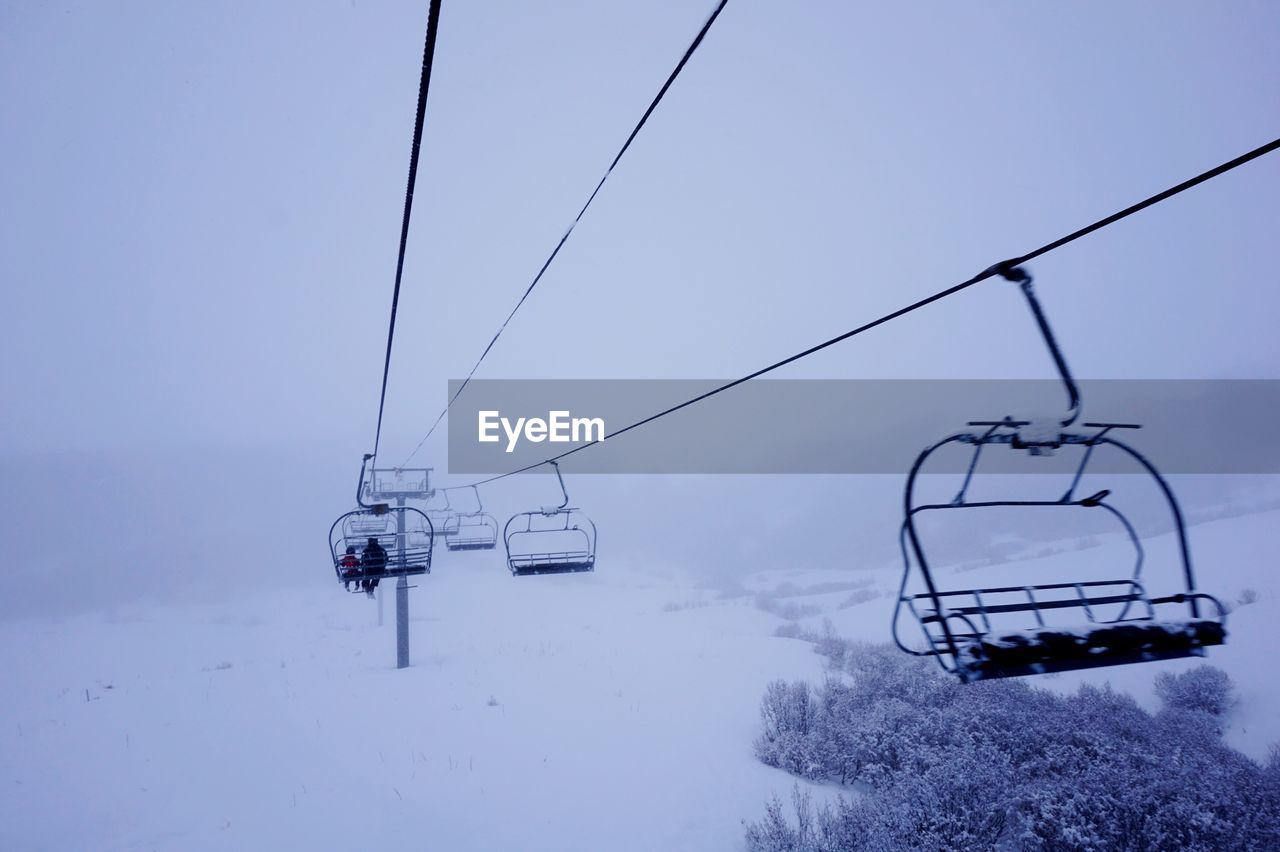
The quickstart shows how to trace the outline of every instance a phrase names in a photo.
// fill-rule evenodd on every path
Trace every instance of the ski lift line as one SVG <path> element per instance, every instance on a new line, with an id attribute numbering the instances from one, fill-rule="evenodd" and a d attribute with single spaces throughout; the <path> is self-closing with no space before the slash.
<path id="1" fill-rule="evenodd" d="M 651 102 L 586 201 L 525 290 L 486 346 L 466 377 L 444 407 L 423 438 L 400 466 L 407 465 L 432 435 L 471 380 L 506 328 L 538 284 L 569 238 L 628 149 L 703 40 L 720 13 L 727 4 L 728 0 L 720 0 L 699 31 L 676 66 Z"/>
<path id="2" fill-rule="evenodd" d="M 997 263 L 966 280 L 742 377 L 734 380 L 610 433 L 607 437 L 613 438 L 697 403 L 823 350 L 850 338 L 950 296 L 997 275 L 1016 281 L 1017 267 L 1154 205 L 1280 148 L 1280 137 L 1255 149 L 1023 255 Z M 552 464 L 603 441 L 593 440 L 545 460 L 471 483 L 475 487 L 533 470 L 546 464 Z"/>
<path id="3" fill-rule="evenodd" d="M 1133 205 L 1022 256 L 996 265 L 1004 267 L 1012 267 L 1021 265 L 1165 200 L 1184 191 L 1221 175 L 1280 148 L 1280 137 L 1257 148 Z"/>
<path id="4" fill-rule="evenodd" d="M 424 123 L 425 113 L 437 34 L 441 0 L 430 0 L 428 19 L 410 160 L 393 290 L 375 437 L 373 456 L 377 456 L 383 419 L 394 333 L 405 258 Z"/>

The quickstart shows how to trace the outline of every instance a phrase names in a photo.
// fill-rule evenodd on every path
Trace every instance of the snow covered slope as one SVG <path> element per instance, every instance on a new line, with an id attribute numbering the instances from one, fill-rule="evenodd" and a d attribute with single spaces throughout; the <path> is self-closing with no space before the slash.
<path id="1" fill-rule="evenodd" d="M 9 849 L 726 849 L 740 846 L 743 818 L 753 818 L 773 791 L 786 795 L 792 779 L 756 763 L 751 753 L 760 697 L 771 678 L 817 676 L 820 660 L 806 645 L 771 637 L 778 620 L 743 601 L 686 608 L 699 591 L 604 569 L 593 575 L 511 578 L 494 554 L 448 554 L 411 594 L 413 668 L 395 671 L 394 606 L 387 606 L 386 627 L 376 628 L 376 605 L 362 596 L 342 594 L 327 576 L 295 597 L 274 596 L 216 608 L 131 609 L 105 617 L 2 624 L 0 771 L 0 848 Z"/>
<path id="2" fill-rule="evenodd" d="M 135 606 L 95 617 L 1 623 L 0 700 L 0 849 L 202 850 L 259 848 L 354 849 L 740 849 L 743 819 L 756 819 L 771 793 L 786 798 L 794 778 L 759 764 L 752 755 L 760 698 L 771 679 L 820 678 L 822 660 L 807 643 L 774 635 L 788 621 L 818 631 L 827 618 L 843 636 L 885 642 L 899 570 L 773 570 L 743 578 L 744 596 L 726 598 L 670 576 L 623 570 L 604 557 L 596 574 L 512 579 L 494 553 L 442 554 L 435 570 L 411 592 L 413 668 L 394 670 L 394 608 L 377 628 L 375 603 L 341 593 L 322 565 L 315 583 L 290 596 L 273 592 L 218 606 Z M 1230 614 L 1228 646 L 1211 650 L 1207 661 L 1228 670 L 1243 698 L 1229 721 L 1228 742 L 1258 758 L 1280 737 L 1280 680 L 1270 659 L 1280 601 L 1272 562 L 1280 512 L 1208 522 L 1190 530 L 1203 587 L 1233 603 L 1249 587 L 1260 597 Z M 1036 678 L 1045 687 L 1072 691 L 1081 681 L 1109 681 L 1154 707 L 1153 677 L 1199 663 L 1180 661 Z M 1006 582 L 1031 572 L 1093 569 L 1116 544 L 970 570 L 964 577 Z"/>

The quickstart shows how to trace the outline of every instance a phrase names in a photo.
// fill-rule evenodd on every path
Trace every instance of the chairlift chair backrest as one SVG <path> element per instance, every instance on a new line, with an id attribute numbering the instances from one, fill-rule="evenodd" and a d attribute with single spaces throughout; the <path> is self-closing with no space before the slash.
<path id="1" fill-rule="evenodd" d="M 439 536 L 446 539 L 457 533 L 457 526 L 458 512 L 451 506 L 449 496 L 449 489 L 437 489 L 435 493 L 443 499 L 443 505 L 434 505 L 430 503 L 423 510 L 431 520 Z"/>

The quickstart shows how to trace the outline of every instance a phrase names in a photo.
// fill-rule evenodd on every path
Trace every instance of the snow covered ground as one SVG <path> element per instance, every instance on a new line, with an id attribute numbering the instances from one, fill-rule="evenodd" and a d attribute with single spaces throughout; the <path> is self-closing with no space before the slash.
<path id="1" fill-rule="evenodd" d="M 395 671 L 394 606 L 387 605 L 386 627 L 376 627 L 376 604 L 325 581 L 292 597 L 274 595 L 214 608 L 132 608 L 104 616 L 3 624 L 2 699 L 0 849 L 600 849 L 714 849 L 740 846 L 742 818 L 755 816 L 770 793 L 790 790 L 791 779 L 754 761 L 751 750 L 763 688 L 772 678 L 818 675 L 820 660 L 805 644 L 771 637 L 778 620 L 741 600 L 724 606 L 684 607 L 699 591 L 608 569 L 589 575 L 511 578 L 493 554 L 448 554 L 411 594 L 413 668 Z"/>
<path id="2" fill-rule="evenodd" d="M 375 603 L 343 593 L 326 577 L 292 595 L 271 592 L 216 606 L 141 605 L 61 620 L 20 620 L 1 623 L 0 704 L 0 849 L 41 849 L 739 849 L 743 819 L 757 819 L 771 793 L 786 798 L 794 778 L 759 764 L 752 755 L 760 699 L 769 680 L 820 677 L 822 660 L 807 643 L 774 635 L 789 620 L 817 630 L 829 618 L 841 635 L 885 642 L 897 571 L 775 570 L 745 578 L 746 595 L 726 598 L 673 576 L 618 568 L 603 550 L 597 574 L 512 579 L 495 553 L 441 554 L 436 569 L 411 592 L 413 668 L 394 670 L 394 609 L 388 596 L 385 627 L 377 627 Z M 1228 742 L 1258 758 L 1280 737 L 1280 683 L 1268 654 L 1280 605 L 1272 562 L 1279 512 L 1202 523 L 1191 531 L 1204 588 L 1234 602 L 1245 588 L 1256 589 L 1260 599 L 1231 613 L 1228 646 L 1211 650 L 1208 661 L 1229 671 L 1243 697 L 1227 732 Z M 1196 663 L 1182 661 L 1036 679 L 1049 688 L 1071 690 L 1081 681 L 1109 681 L 1154 706 L 1153 676 Z M 1051 560 L 1093 562 L 1113 544 L 988 571 L 1035 571 Z"/>

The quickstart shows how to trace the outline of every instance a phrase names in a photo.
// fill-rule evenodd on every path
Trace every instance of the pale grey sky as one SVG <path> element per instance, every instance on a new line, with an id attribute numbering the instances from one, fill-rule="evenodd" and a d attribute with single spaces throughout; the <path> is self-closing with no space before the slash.
<path id="1" fill-rule="evenodd" d="M 491 377 L 725 377 L 752 369 L 1050 239 L 1278 135 L 1280 7 L 1272 3 L 870 4 L 733 0 L 481 373 Z M 5 300 L 3 440 L 5 451 L 309 440 L 350 444 L 353 458 L 371 439 L 425 16 L 425 3 L 15 3 L 0 9 L 1 247 Z M 444 4 L 387 412 L 388 453 L 407 452 L 437 414 L 448 378 L 461 376 L 558 237 L 713 4 L 710 2 L 457 2 Z M 1078 374 L 1096 377 L 1275 376 L 1280 159 L 1268 158 L 1034 264 L 1043 295 Z M 1016 293 L 991 283 L 820 356 L 784 375 L 973 377 L 1048 374 Z"/>
<path id="2" fill-rule="evenodd" d="M 89 598 L 272 580 L 329 579 L 320 540 L 332 517 L 349 507 L 360 454 L 371 446 L 427 5 L 423 2 L 16 2 L 0 5 L 0 267 L 7 329 L 0 337 L 0 505 L 13 528 L 49 545 L 23 570 Z M 727 378 L 755 369 L 1032 248 L 1280 135 L 1280 5 L 1271 2 L 869 3 L 732 1 L 479 374 L 488 378 Z M 385 458 L 408 453 L 557 240 L 714 4 L 687 0 L 444 2 L 387 407 Z M 1280 155 L 1273 155 L 1036 262 L 1032 271 L 1075 371 L 1082 378 L 1277 377 Z M 732 572 L 747 558 L 836 564 L 892 558 L 899 478 L 776 478 L 761 482 L 577 477 L 570 491 L 602 524 L 602 553 L 661 564 L 678 539 L 684 559 Z M 1053 374 L 1016 290 L 993 281 L 778 373 L 777 377 L 1041 377 Z M 485 501 L 499 516 L 550 500 L 540 476 L 489 491 Z M 280 564 L 227 560 L 222 548 L 277 554 Z M 419 461 L 444 468 L 443 441 L 428 446 Z M 688 509 L 715 508 L 689 527 Z M 40 590 L 8 601 L 19 612 Z"/>

